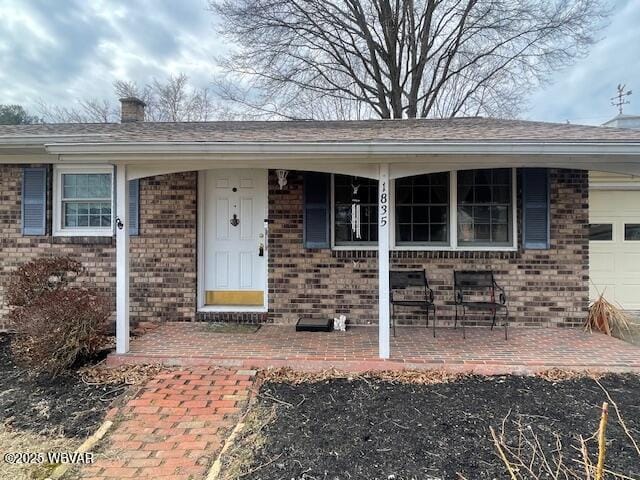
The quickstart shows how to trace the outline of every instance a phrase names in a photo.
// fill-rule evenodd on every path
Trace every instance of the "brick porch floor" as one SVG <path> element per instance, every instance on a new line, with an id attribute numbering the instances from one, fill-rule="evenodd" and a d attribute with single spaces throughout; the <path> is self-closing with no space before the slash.
<path id="1" fill-rule="evenodd" d="M 445 368 L 458 371 L 474 371 L 481 374 L 516 373 L 529 373 L 554 367 L 608 371 L 640 371 L 640 347 L 598 333 L 590 334 L 578 329 L 544 328 L 512 328 L 505 342 L 502 329 L 467 328 L 467 338 L 463 340 L 461 331 L 448 328 L 439 329 L 435 340 L 430 330 L 419 327 L 398 328 L 397 338 L 391 337 L 391 359 L 383 361 L 378 359 L 378 327 L 354 327 L 345 332 L 320 333 L 296 332 L 293 326 L 264 325 L 258 332 L 248 334 L 211 332 L 204 323 L 165 323 L 156 329 L 132 340 L 130 353 L 123 355 L 111 355 L 107 361 L 112 365 L 127 363 L 162 363 L 170 365 L 212 365 L 243 368 L 258 368 L 288 366 L 299 369 L 312 370 L 333 367 L 341 370 L 354 371 L 407 368 L 416 369 Z"/>

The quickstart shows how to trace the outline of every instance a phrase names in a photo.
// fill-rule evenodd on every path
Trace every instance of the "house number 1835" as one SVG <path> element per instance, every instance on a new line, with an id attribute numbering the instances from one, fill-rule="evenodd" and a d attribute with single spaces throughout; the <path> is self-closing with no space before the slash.
<path id="1" fill-rule="evenodd" d="M 386 226 L 388 222 L 388 197 L 386 185 L 386 182 L 382 182 L 379 202 L 380 206 L 380 222 L 381 226 Z"/>

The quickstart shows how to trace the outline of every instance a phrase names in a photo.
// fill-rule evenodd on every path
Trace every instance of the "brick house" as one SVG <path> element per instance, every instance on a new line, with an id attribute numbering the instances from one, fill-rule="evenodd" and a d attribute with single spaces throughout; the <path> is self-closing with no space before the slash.
<path id="1" fill-rule="evenodd" d="M 459 269 L 492 269 L 508 293 L 512 325 L 573 327 L 582 323 L 589 301 L 589 170 L 640 175 L 640 132 L 621 129 L 476 118 L 334 122 L 252 122 L 144 123 L 144 104 L 136 99 L 123 99 L 121 124 L 56 124 L 0 127 L 0 328 L 7 328 L 4 292 L 12 271 L 22 263 L 39 256 L 69 254 L 82 261 L 93 284 L 113 297 L 119 353 L 127 352 L 130 322 L 153 321 L 235 320 L 292 324 L 302 315 L 334 316 L 343 312 L 352 324 L 379 324 L 380 357 L 388 357 L 388 269 L 426 268 L 439 308 L 439 325 L 449 323 L 453 312 L 453 271 Z M 420 318 L 410 311 L 398 316 L 399 323 L 410 323 Z"/>

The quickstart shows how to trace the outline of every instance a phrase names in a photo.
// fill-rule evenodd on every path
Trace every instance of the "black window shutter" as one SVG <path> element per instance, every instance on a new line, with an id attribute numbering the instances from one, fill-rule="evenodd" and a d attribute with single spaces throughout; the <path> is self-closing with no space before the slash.
<path id="1" fill-rule="evenodd" d="M 46 199 L 47 177 L 47 167 L 26 167 L 23 169 L 22 186 L 22 231 L 23 235 L 45 235 L 46 231 Z"/>
<path id="2" fill-rule="evenodd" d="M 523 181 L 522 186 L 523 199 L 522 203 L 523 213 L 523 245 L 525 249 L 549 249 L 550 238 L 549 186 L 549 177 L 548 170 L 543 168 L 530 168 L 522 170 L 522 177 Z"/>
<path id="3" fill-rule="evenodd" d="M 330 248 L 330 174 L 312 172 L 304 173 L 304 247 L 309 249 L 314 248 Z"/>
<path id="4" fill-rule="evenodd" d="M 129 181 L 129 207 L 128 211 L 129 235 L 134 236 L 139 235 L 139 179 Z"/>

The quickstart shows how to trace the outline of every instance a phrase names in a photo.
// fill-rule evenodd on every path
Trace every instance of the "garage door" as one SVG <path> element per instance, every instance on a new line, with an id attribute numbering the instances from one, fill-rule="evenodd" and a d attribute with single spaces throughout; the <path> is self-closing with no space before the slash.
<path id="1" fill-rule="evenodd" d="M 640 310 L 640 191 L 608 190 L 590 189 L 590 255 L 591 299 L 595 299 L 599 291 L 605 293 L 605 297 L 620 304 L 625 309 Z"/>

